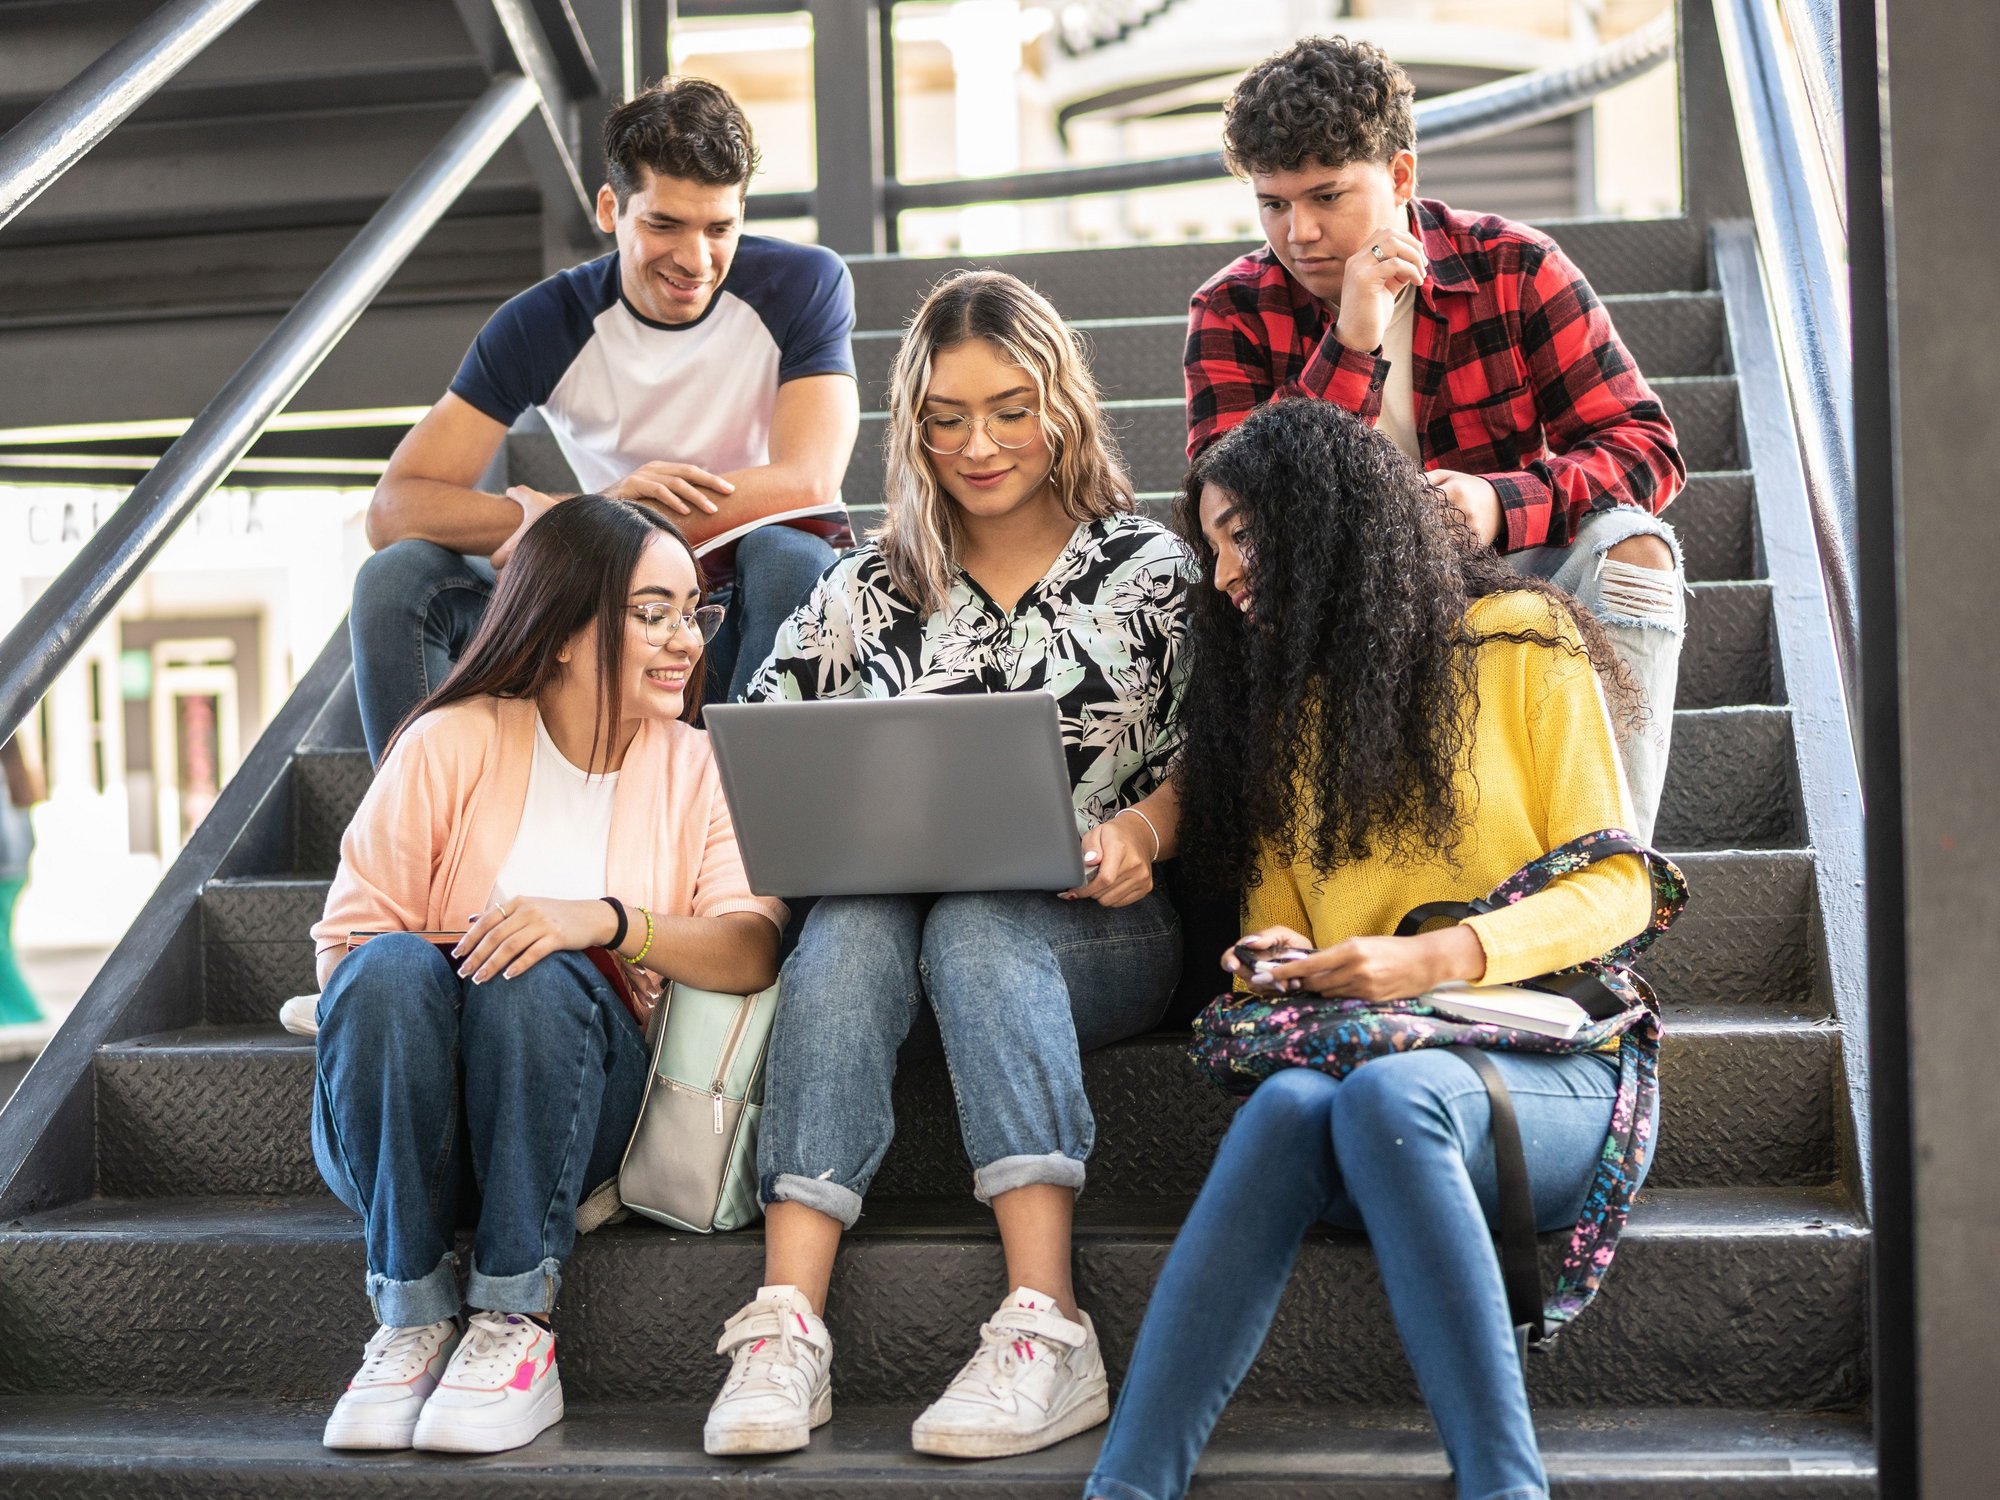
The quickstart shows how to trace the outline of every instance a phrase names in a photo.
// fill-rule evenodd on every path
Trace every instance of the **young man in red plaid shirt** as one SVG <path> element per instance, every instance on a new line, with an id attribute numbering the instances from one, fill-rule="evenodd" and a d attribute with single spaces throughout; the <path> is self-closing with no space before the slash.
<path id="1" fill-rule="evenodd" d="M 1332 401 L 1369 420 L 1425 471 L 1442 496 L 1523 572 L 1550 579 L 1577 597 L 1603 621 L 1646 696 L 1647 721 L 1621 734 L 1639 835 L 1650 840 L 1665 773 L 1684 620 L 1684 578 L 1674 533 L 1658 516 L 1686 478 L 1672 426 L 1580 271 L 1545 234 L 1498 217 L 1468 215 L 1416 195 L 1414 91 L 1404 71 L 1376 46 L 1337 37 L 1306 38 L 1248 72 L 1226 106 L 1224 143 L 1232 168 L 1251 180 L 1269 245 L 1226 266 L 1194 294 L 1185 356 L 1191 457 L 1270 398 L 1299 395 Z"/>

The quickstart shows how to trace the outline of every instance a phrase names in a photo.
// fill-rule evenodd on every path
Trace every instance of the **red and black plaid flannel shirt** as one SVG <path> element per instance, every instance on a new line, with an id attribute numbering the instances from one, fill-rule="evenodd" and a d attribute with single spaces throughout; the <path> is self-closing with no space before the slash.
<path id="1" fill-rule="evenodd" d="M 1415 424 L 1424 465 L 1479 474 L 1494 484 L 1502 506 L 1501 552 L 1568 543 L 1585 514 L 1619 504 L 1660 512 L 1679 491 L 1686 473 L 1671 423 L 1581 272 L 1546 235 L 1502 218 L 1458 214 L 1439 201 L 1416 199 L 1413 215 L 1430 270 L 1418 292 L 1412 333 Z M 1237 260 L 1204 284 L 1193 296 L 1185 356 L 1190 458 L 1274 396 L 1303 394 L 1334 402 L 1375 423 L 1389 364 L 1375 354 L 1349 350 L 1335 339 L 1331 312 L 1294 280 L 1266 246 Z"/>

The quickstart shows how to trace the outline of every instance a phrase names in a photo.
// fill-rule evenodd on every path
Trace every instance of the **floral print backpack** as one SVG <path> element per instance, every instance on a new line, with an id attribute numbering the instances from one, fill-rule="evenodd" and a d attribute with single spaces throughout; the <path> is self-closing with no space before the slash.
<path id="1" fill-rule="evenodd" d="M 1276 997 L 1237 992 L 1218 997 L 1196 1018 L 1190 1056 L 1211 1081 L 1232 1094 L 1247 1095 L 1270 1074 L 1300 1066 L 1342 1077 L 1377 1056 L 1435 1046 L 1453 1049 L 1478 1071 L 1491 1096 L 1499 1199 L 1498 1246 L 1512 1314 L 1530 1343 L 1543 1343 L 1584 1308 L 1600 1286 L 1654 1149 L 1658 1098 L 1658 1053 L 1663 1032 L 1657 998 L 1628 963 L 1676 920 L 1688 899 L 1686 880 L 1676 865 L 1623 830 L 1607 829 L 1578 838 L 1527 864 L 1482 900 L 1428 903 L 1405 916 L 1397 934 L 1409 935 L 1438 920 L 1455 921 L 1519 901 L 1561 877 L 1618 854 L 1635 853 L 1647 861 L 1654 911 L 1645 931 L 1587 964 L 1526 982 L 1529 987 L 1566 995 L 1584 1008 L 1590 1022 L 1567 1040 L 1488 1023 L 1458 1022 L 1415 1000 L 1384 1003 L 1328 997 Z M 1484 1052 L 1497 1049 L 1579 1054 L 1617 1048 L 1620 1077 L 1603 1154 L 1547 1301 L 1541 1295 L 1526 1165 L 1506 1088 Z"/>

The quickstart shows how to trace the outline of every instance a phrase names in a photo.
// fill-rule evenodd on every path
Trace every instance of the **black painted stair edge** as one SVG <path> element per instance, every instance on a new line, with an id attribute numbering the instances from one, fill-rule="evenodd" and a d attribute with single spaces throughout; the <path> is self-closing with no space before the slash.
<path id="1" fill-rule="evenodd" d="M 269 1025 L 187 1029 L 120 1043 L 100 1051 L 97 1064 L 98 1191 L 108 1196 L 317 1195 L 325 1192 L 307 1139 L 313 1075 L 312 1044 Z M 1834 1115 L 1842 1036 L 1832 1025 L 1775 1008 L 1729 1004 L 1671 1010 L 1660 1068 L 1671 1101 L 1650 1179 L 1656 1187 L 1815 1186 L 1834 1181 L 1839 1167 Z M 1085 1078 L 1097 1122 L 1097 1147 L 1089 1163 L 1091 1189 L 1104 1195 L 1196 1193 L 1233 1114 L 1233 1102 L 1201 1078 L 1186 1058 L 1187 1034 L 1166 1032 L 1101 1048 L 1085 1059 Z M 896 1091 L 897 1134 L 875 1180 L 875 1191 L 890 1196 L 963 1197 L 971 1177 L 942 1060 L 932 1057 L 899 1069 Z"/>
<path id="2" fill-rule="evenodd" d="M 1074 1500 L 1100 1449 L 1102 1427 L 1030 1456 L 970 1464 L 925 1458 L 908 1450 L 909 1407 L 836 1405 L 833 1421 L 799 1454 L 738 1460 L 711 1459 L 698 1450 L 702 1406 L 571 1403 L 566 1420 L 527 1448 L 474 1460 L 416 1453 L 338 1454 L 318 1446 L 325 1404 L 32 1398 L 13 1404 L 0 1440 L 0 1481 L 51 1497 L 251 1496 L 479 1496 L 512 1490 L 553 1500 L 618 1493 L 744 1500 L 775 1493 L 801 1500 L 830 1497 L 966 1495 L 988 1500 Z M 1735 1410 L 1544 1408 L 1535 1415 L 1544 1458 L 1557 1493 L 1569 1500 L 1853 1500 L 1874 1495 L 1874 1458 L 1866 1419 L 1857 1413 L 1798 1414 Z M 1197 1472 L 1200 1494 L 1274 1500 L 1337 1492 L 1345 1500 L 1412 1500 L 1444 1494 L 1447 1462 L 1420 1408 L 1302 1407 L 1227 1410 Z"/>
<path id="3" fill-rule="evenodd" d="M 330 1201 L 92 1200 L 0 1228 L 0 1314 L 16 1335 L 16 1355 L 0 1372 L 0 1390 L 49 1394 L 106 1392 L 322 1397 L 338 1392 L 372 1324 L 364 1297 L 359 1220 Z M 1840 1188 L 1653 1190 L 1643 1195 L 1603 1294 L 1583 1318 L 1529 1363 L 1530 1388 L 1538 1402 L 1821 1409 L 1856 1405 L 1866 1392 L 1867 1231 Z M 566 1387 L 575 1397 L 707 1401 L 718 1375 L 712 1342 L 723 1318 L 752 1294 L 762 1275 L 762 1235 L 679 1236 L 653 1224 L 624 1223 L 582 1239 L 567 1262 L 555 1319 L 564 1339 Z M 1006 1281 L 997 1232 L 969 1195 L 958 1202 L 873 1200 L 836 1262 L 829 1314 L 838 1354 L 835 1382 L 858 1400 L 928 1400 L 956 1368 Z M 1372 1255 L 1360 1235 L 1316 1228 L 1307 1236 L 1266 1344 L 1241 1393 L 1247 1403 L 1414 1401 L 1417 1395 L 1381 1294 Z M 1119 1374 L 1186 1202 L 1094 1200 L 1086 1191 L 1077 1208 L 1077 1293 L 1097 1319 L 1109 1368 Z M 125 1297 L 143 1298 L 144 1317 L 106 1316 Z M 1545 1273 L 1567 1237 L 1544 1236 Z"/>

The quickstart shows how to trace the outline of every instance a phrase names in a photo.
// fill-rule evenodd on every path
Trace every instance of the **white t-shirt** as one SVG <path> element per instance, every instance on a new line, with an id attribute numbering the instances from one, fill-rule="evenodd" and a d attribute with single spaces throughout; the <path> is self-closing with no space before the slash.
<path id="1" fill-rule="evenodd" d="M 573 765 L 560 751 L 537 713 L 535 742 L 527 792 L 515 841 L 497 876 L 491 899 L 495 904 L 516 895 L 571 900 L 598 899 L 606 894 L 607 856 L 617 772 L 593 775 Z"/>
<path id="2" fill-rule="evenodd" d="M 1382 340 L 1381 357 L 1389 363 L 1376 425 L 1410 459 L 1422 465 L 1415 420 L 1413 382 L 1413 343 L 1414 307 L 1418 287 L 1408 284 L 1397 293 L 1391 320 Z"/>

